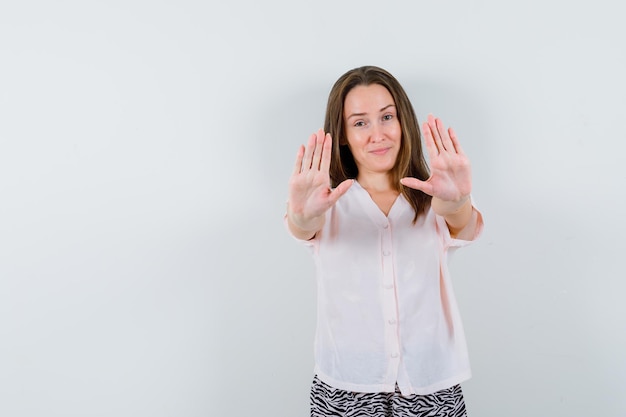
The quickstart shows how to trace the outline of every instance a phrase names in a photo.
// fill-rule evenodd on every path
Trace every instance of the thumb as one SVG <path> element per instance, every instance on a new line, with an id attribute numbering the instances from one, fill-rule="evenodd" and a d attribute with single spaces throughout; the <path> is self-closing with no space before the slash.
<path id="1" fill-rule="evenodd" d="M 414 189 L 422 191 L 427 194 L 432 196 L 433 190 L 432 184 L 426 181 L 423 181 L 416 178 L 410 177 L 405 177 L 400 180 L 400 183 L 405 186 Z"/>
<path id="2" fill-rule="evenodd" d="M 352 185 L 355 181 L 352 179 L 347 179 L 349 180 L 345 180 L 336 187 L 332 192 L 330 198 L 331 196 L 331 204 L 335 204 L 341 196 L 343 196 Z"/>

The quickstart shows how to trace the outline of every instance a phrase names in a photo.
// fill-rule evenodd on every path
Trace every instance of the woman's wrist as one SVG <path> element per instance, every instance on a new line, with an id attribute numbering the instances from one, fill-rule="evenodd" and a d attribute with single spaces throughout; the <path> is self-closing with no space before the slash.
<path id="1" fill-rule="evenodd" d="M 431 201 L 431 206 L 434 212 L 439 215 L 443 216 L 447 216 L 456 214 L 466 210 L 466 206 L 471 206 L 471 200 L 469 195 L 467 195 L 462 197 L 458 200 L 452 201 L 443 200 L 434 196 Z"/>
<path id="2" fill-rule="evenodd" d="M 289 204 L 288 204 L 286 213 L 288 222 L 292 231 L 297 233 L 299 235 L 310 235 L 312 236 L 319 231 L 323 227 L 324 221 L 324 215 L 312 218 L 307 218 L 303 214 L 297 213 L 290 209 Z"/>

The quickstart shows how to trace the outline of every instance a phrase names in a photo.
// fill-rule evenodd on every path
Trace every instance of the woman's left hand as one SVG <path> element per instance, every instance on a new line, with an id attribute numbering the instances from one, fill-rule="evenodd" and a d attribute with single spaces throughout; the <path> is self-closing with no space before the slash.
<path id="1" fill-rule="evenodd" d="M 423 125 L 423 132 L 430 161 L 431 176 L 425 181 L 409 177 L 402 178 L 400 182 L 405 186 L 425 192 L 435 198 L 448 202 L 459 202 L 467 198 L 471 191 L 471 169 L 469 160 L 463 151 L 452 128 L 446 129 L 440 119 L 429 115 L 427 121 Z"/>

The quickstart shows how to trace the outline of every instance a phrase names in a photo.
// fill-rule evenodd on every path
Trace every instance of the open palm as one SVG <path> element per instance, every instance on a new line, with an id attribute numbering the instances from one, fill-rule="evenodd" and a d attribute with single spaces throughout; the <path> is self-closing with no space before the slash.
<path id="1" fill-rule="evenodd" d="M 452 128 L 446 129 L 440 119 L 428 115 L 428 121 L 423 124 L 423 130 L 426 147 L 429 155 L 431 175 L 426 181 L 408 177 L 401 180 L 402 184 L 408 187 L 420 190 L 436 198 L 446 201 L 458 201 L 469 195 L 471 191 L 471 169 L 469 160 L 463 151 Z"/>
<path id="2" fill-rule="evenodd" d="M 330 134 L 325 134 L 321 128 L 317 133 L 310 136 L 307 146 L 301 146 L 298 152 L 293 172 L 289 182 L 289 196 L 288 200 L 289 210 L 292 215 L 292 219 L 296 221 L 300 227 L 306 228 L 308 222 L 320 217 L 345 193 L 352 183 L 351 179 L 344 181 L 335 189 L 331 189 L 329 172 L 332 147 L 332 139 Z"/>

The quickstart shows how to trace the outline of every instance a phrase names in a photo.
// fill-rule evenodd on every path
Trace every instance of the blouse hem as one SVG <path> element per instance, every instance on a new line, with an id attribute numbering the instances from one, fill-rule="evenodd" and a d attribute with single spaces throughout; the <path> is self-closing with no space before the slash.
<path id="1" fill-rule="evenodd" d="M 319 379 L 333 388 L 346 391 L 361 393 L 390 393 L 395 392 L 395 387 L 396 383 L 392 384 L 376 384 L 368 385 L 352 383 L 338 380 L 329 376 L 320 370 L 316 365 L 314 371 Z M 414 394 L 419 395 L 428 395 L 452 387 L 468 380 L 471 378 L 471 371 L 467 370 L 455 376 L 424 387 L 418 387 L 408 386 L 408 392 L 399 387 L 403 396 Z"/>

